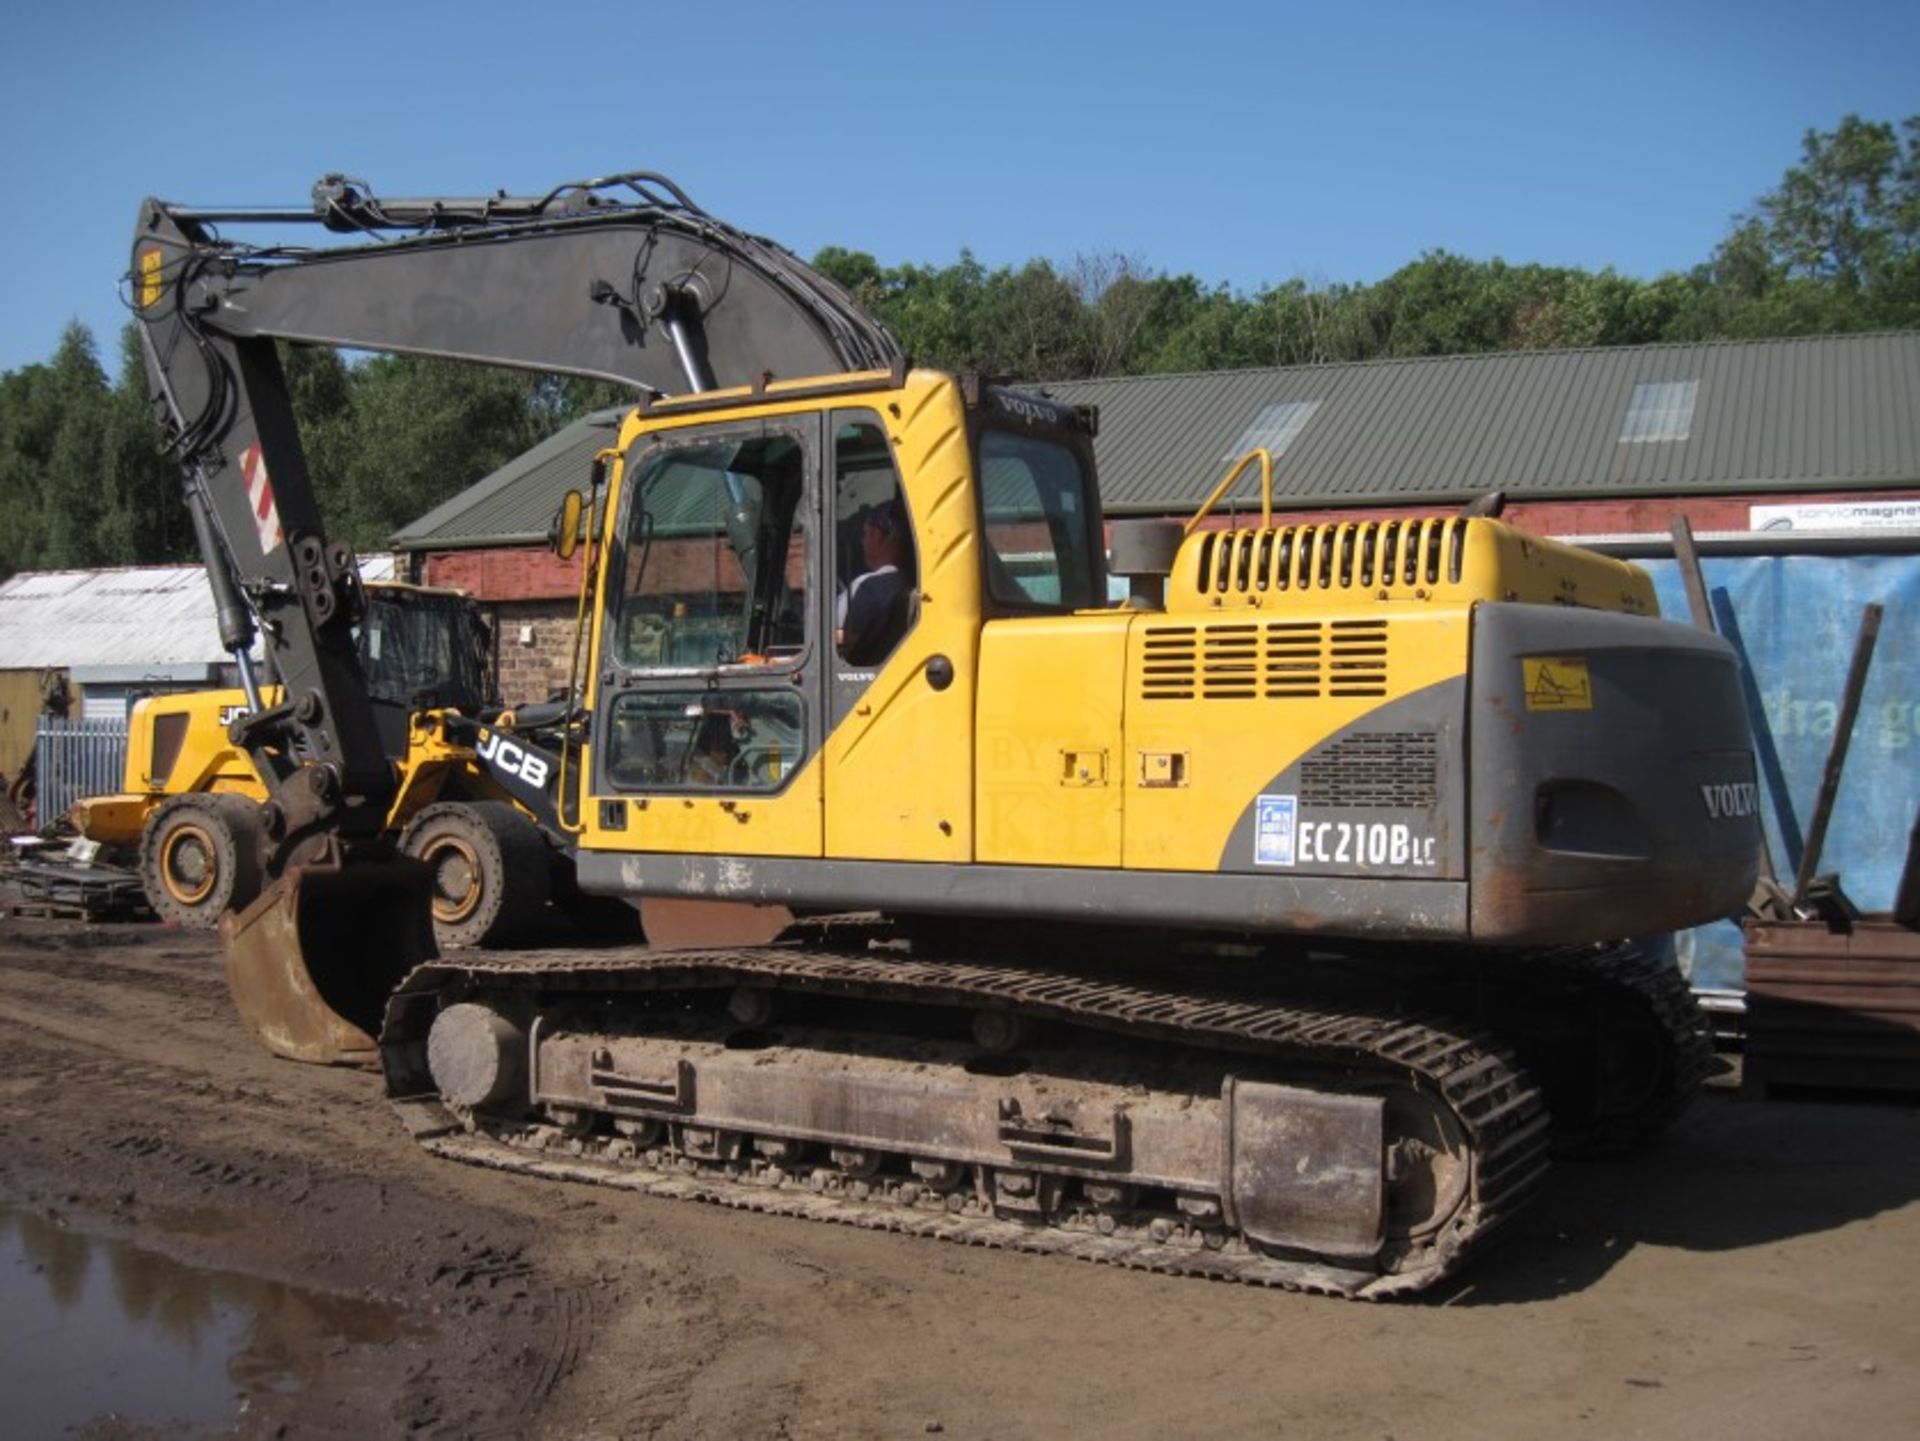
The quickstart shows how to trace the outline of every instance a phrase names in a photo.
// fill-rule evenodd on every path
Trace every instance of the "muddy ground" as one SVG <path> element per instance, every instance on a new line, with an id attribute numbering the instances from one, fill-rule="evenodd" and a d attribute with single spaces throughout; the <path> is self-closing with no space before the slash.
<path id="1" fill-rule="evenodd" d="M 1671 1136 L 1634 1162 L 1562 1166 L 1535 1208 L 1455 1283 L 1414 1304 L 1344 1303 L 926 1242 L 498 1175 L 428 1159 L 386 1114 L 374 1076 L 276 1063 L 252 1048 L 229 1014 L 212 938 L 162 929 L 0 919 L 0 1209 L 164 1252 L 198 1267 L 326 1291 L 369 1324 L 316 1326 L 311 1308 L 263 1313 L 228 1370 L 245 1396 L 243 1435 L 902 1437 L 1151 1436 L 1910 1436 L 1920 1418 L 1920 1310 L 1911 1263 L 1920 1252 L 1920 1109 L 1901 1105 L 1704 1098 Z M 161 1416 L 93 1421 L 95 1436 L 158 1434 Z M 247 1385 L 273 1356 L 274 1385 Z"/>

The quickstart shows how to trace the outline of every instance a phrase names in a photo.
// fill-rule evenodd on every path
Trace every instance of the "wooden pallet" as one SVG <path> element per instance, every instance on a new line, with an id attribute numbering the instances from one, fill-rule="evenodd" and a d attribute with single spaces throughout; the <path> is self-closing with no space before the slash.
<path id="1" fill-rule="evenodd" d="M 1886 915 L 1860 919 L 1847 931 L 1833 931 L 1823 921 L 1749 922 L 1746 927 L 1748 999 L 1746 1053 L 1747 1086 L 1762 1091 L 1779 1086 L 1920 1093 L 1920 934 L 1895 924 Z"/>

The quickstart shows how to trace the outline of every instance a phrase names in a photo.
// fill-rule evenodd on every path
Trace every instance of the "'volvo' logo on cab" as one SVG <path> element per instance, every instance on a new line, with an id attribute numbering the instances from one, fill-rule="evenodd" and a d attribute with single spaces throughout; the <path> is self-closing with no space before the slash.
<path id="1" fill-rule="evenodd" d="M 1736 782 L 1731 783 L 1704 784 L 1700 788 L 1710 819 L 1719 820 L 1751 817 L 1757 814 L 1758 802 L 1756 782 Z"/>

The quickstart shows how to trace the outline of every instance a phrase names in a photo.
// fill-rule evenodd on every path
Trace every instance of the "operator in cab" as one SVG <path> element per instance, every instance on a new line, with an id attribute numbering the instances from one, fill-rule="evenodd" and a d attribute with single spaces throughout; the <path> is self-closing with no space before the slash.
<path id="1" fill-rule="evenodd" d="M 873 665 L 886 658 L 907 629 L 914 578 L 913 546 L 902 504 L 895 498 L 868 508 L 860 526 L 862 560 L 866 570 L 852 581 L 840 603 L 836 641 L 843 660 L 854 665 Z"/>

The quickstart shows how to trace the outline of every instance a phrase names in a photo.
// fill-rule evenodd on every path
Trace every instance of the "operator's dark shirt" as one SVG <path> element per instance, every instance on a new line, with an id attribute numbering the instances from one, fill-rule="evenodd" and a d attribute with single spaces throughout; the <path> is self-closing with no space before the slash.
<path id="1" fill-rule="evenodd" d="M 850 591 L 843 626 L 842 657 L 851 665 L 872 665 L 885 658 L 903 634 L 906 627 L 909 584 L 906 576 L 895 567 L 884 567 L 856 578 Z"/>

